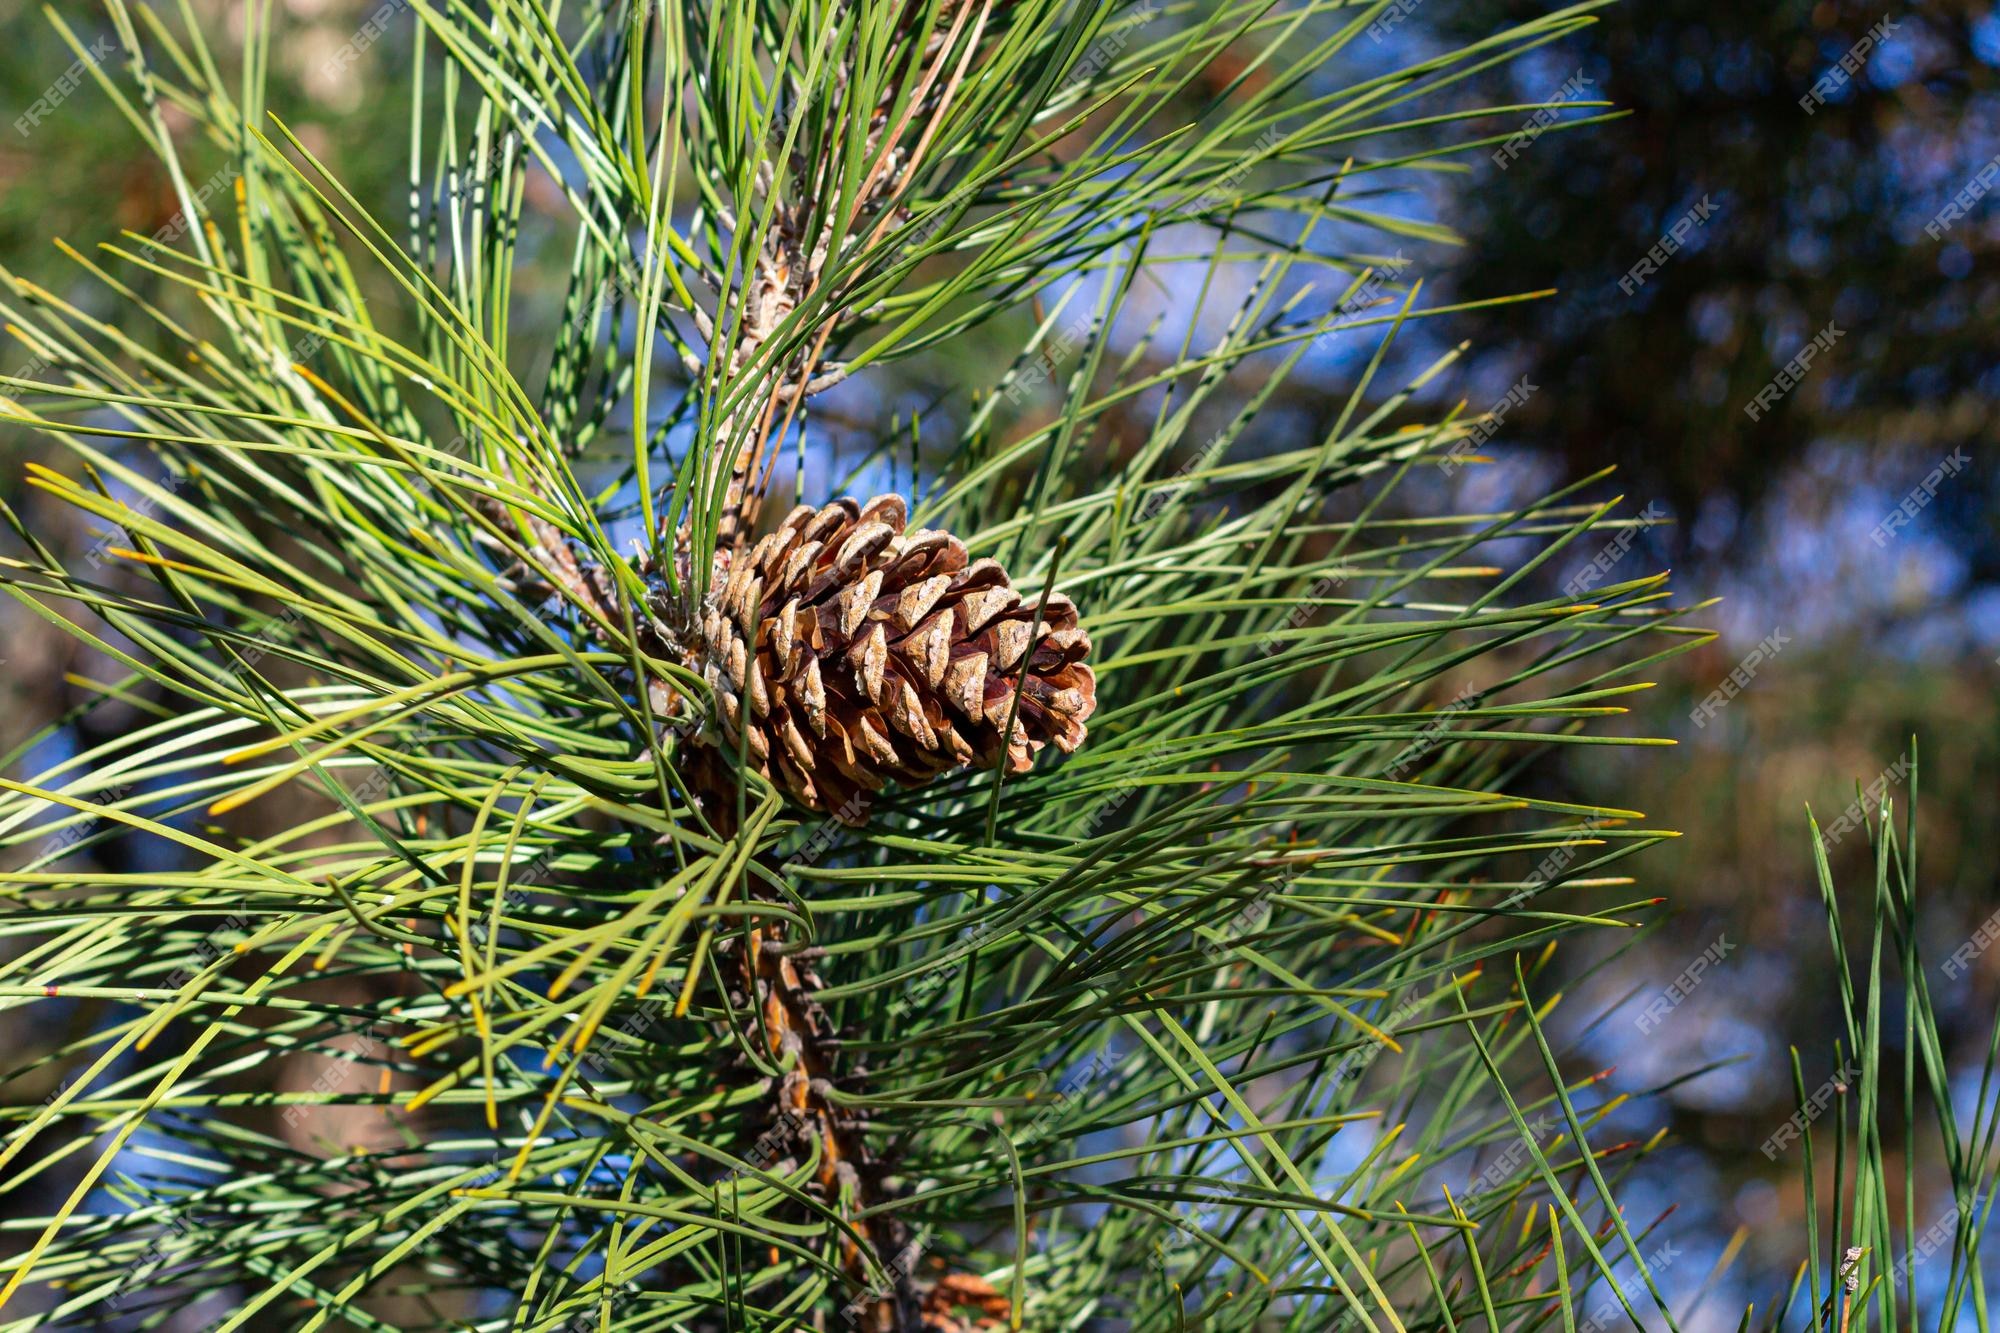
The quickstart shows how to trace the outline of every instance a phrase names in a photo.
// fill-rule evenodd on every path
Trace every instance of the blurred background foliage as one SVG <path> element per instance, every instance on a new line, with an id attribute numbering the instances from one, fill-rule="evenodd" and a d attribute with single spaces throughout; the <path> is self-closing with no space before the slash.
<path id="1" fill-rule="evenodd" d="M 2000 387 L 2000 191 L 1935 239 L 1924 227 L 2000 148 L 2000 12 L 1974 0 L 1941 0 L 1906 10 L 1822 1 L 1651 0 L 1608 8 L 1599 23 L 1505 72 L 1515 102 L 1541 102 L 1579 73 L 1623 118 L 1540 134 L 1506 165 L 1437 174 L 1428 198 L 1371 204 L 1447 220 L 1464 243 L 1413 227 L 1407 273 L 1436 305 L 1550 289 L 1542 301 L 1460 313 L 1402 344 L 1412 365 L 1436 355 L 1435 337 L 1470 339 L 1469 362 L 1432 391 L 1477 412 L 1530 383 L 1474 466 L 1409 487 L 1410 506 L 1500 507 L 1614 465 L 1593 493 L 1662 515 L 1617 558 L 1616 579 L 1671 566 L 1682 590 L 1719 595 L 1717 642 L 1669 663 L 1631 728 L 1680 738 L 1676 752 L 1569 746 L 1543 776 L 1551 794 L 1614 792 L 1681 837 L 1633 867 L 1672 910 L 1612 965 L 1590 975 L 1575 1014 L 1619 1006 L 1581 1040 L 1635 1089 L 1720 1061 L 1722 1067 L 1625 1106 L 1610 1122 L 1642 1138 L 1665 1125 L 1674 1144 L 1642 1169 L 1625 1202 L 1634 1217 L 1681 1205 L 1669 1229 L 1707 1262 L 1739 1225 L 1754 1229 L 1736 1298 L 1794 1263 L 1802 1202 L 1796 1161 L 1770 1161 L 1758 1147 L 1793 1108 L 1786 1048 L 1800 1046 L 1810 1084 L 1827 1071 L 1836 1012 L 1803 809 L 1829 822 L 1918 735 L 1923 758 L 1919 828 L 1936 957 L 1946 956 L 2000 905 L 1993 795 L 2000 772 L 2000 529 L 1991 460 Z M 108 311 L 50 240 L 88 250 L 123 229 L 149 235 L 175 213 L 167 183 L 108 102 L 86 85 L 27 137 L 0 116 L 0 262 Z M 399 218 L 405 198 L 412 15 L 391 4 L 385 37 L 345 69 L 335 56 L 380 4 L 371 0 L 278 0 L 289 26 L 271 106 L 382 218 Z M 894 438 L 913 406 L 953 408 L 963 367 L 1019 344 L 930 353 L 836 392 L 823 415 L 830 478 Z M 2 753 L 88 698 L 64 677 L 108 678 L 108 668 L 10 602 L 0 606 L 9 705 L 0 717 Z M 0 0 L 0 108 L 25 107 L 76 58 L 38 6 Z M 1355 59 L 1459 42 L 1537 7 L 1497 0 L 1418 0 L 1399 24 L 1354 47 Z M 1985 1038 L 2000 988 L 2000 948 L 1933 993 L 1962 1063 Z M 0 495 L 52 542 L 82 552 L 95 537 L 23 484 L 34 444 L 12 431 L 0 438 Z M 1287 386 L 1270 428 L 1310 426 L 1335 409 L 1350 366 L 1332 355 Z M 1724 710 L 1700 728 L 1688 716 L 1755 644 L 1777 630 L 1791 641 Z M 1743 407 L 1828 322 L 1843 334 L 1799 386 L 1757 421 Z M 1708 198 L 1714 215 L 1632 295 L 1618 281 L 1692 204 Z M 1642 1007 L 1718 938 L 1734 947 L 1665 1021 L 1639 1032 Z M 1901 531 L 1878 543 L 1876 526 L 1954 450 L 1970 460 Z M 1883 19 L 1892 23 L 1847 84 L 1808 114 L 1798 99 Z M 106 739 L 144 716 L 140 706 L 97 708 L 56 739 L 65 749 Z M 212 34 L 241 24 L 241 0 L 185 0 Z M 1865 880 L 1870 840 L 1853 835 L 1831 851 L 1837 877 Z M 901 485 L 921 440 L 874 455 Z M 551 182 L 530 182 L 529 214 L 561 212 Z M 61 14 L 88 43 L 101 16 L 66 2 Z M 551 326 L 564 255 L 547 258 Z M 1579 571 L 1575 559 L 1540 572 L 1556 588 Z M 1882 1060 L 1902 1064 L 1898 1015 Z M 32 1046 L 54 1036 L 13 1030 L 0 1039 Z M 11 341 L 0 352 L 9 374 L 26 357 Z M 535 252 L 516 286 L 533 297 Z M 113 842 L 108 859 L 145 853 Z M 1578 106 L 1559 122 L 1604 115 Z"/>
<path id="2" fill-rule="evenodd" d="M 1768 1228 L 1798 1221 L 1800 1183 L 1759 1151 L 1790 1096 L 1786 1046 L 1817 1054 L 1824 1075 L 1837 1013 L 1801 808 L 1829 823 L 1919 735 L 1922 758 L 1919 822 L 1935 954 L 1948 954 L 2000 905 L 1993 795 L 2000 772 L 2000 524 L 1992 461 L 2000 383 L 2000 210 L 1990 196 L 1933 239 L 1925 227 L 2000 149 L 2000 12 L 1976 0 L 1915 4 L 1657 0 L 1605 10 L 1601 23 L 1509 75 L 1522 101 L 1547 98 L 1579 70 L 1625 119 L 1536 139 L 1508 163 L 1448 188 L 1447 215 L 1468 241 L 1446 264 L 1450 299 L 1554 287 L 1536 308 L 1466 316 L 1485 406 L 1524 375 L 1538 388 L 1509 416 L 1492 452 L 1505 465 L 1573 475 L 1615 463 L 1609 488 L 1672 519 L 1645 531 L 1625 559 L 1632 569 L 1673 567 L 1680 586 L 1719 596 L 1717 642 L 1670 665 L 1656 708 L 1684 745 L 1664 763 L 1582 750 L 1576 786 L 1629 792 L 1657 823 L 1684 831 L 1638 872 L 1676 911 L 1626 969 L 1640 995 L 1603 1026 L 1592 1044 L 1633 1085 L 1731 1056 L 1744 1061 L 1633 1105 L 1622 1123 L 1637 1134 L 1667 1123 L 1682 1146 L 1659 1158 L 1658 1202 L 1682 1202 L 1681 1228 L 1709 1252 L 1738 1224 L 1752 1227 L 1752 1262 L 1782 1263 Z M 1931 979 L 1949 1042 L 1983 1051 L 2000 984 L 2000 957 L 1988 951 L 1966 977 Z M 1529 5 L 1429 0 L 1395 36 L 1413 42 L 1461 36 Z M 1715 720 L 1695 728 L 1687 714 L 1757 642 L 1777 629 L 1793 640 Z M 1665 1021 L 1641 1035 L 1632 1016 L 1711 942 L 1724 937 L 1736 948 Z M 1755 421 L 1743 407 L 1829 321 L 1843 333 L 1795 390 Z M 1683 212 L 1706 197 L 1715 212 L 1630 296 L 1618 282 Z M 1878 544 L 1876 526 L 1955 450 L 1970 461 L 1908 525 Z M 1799 101 L 1874 29 L 1858 72 L 1808 113 Z M 1830 853 L 1837 874 L 1861 878 L 1873 854 L 1867 838 L 1847 837 Z M 1611 983 L 1579 997 L 1585 1014 L 1618 997 Z M 1884 1064 L 1902 1062 L 1899 1016 L 1884 1054 Z M 1475 481 L 1510 492 L 1518 477 Z"/>

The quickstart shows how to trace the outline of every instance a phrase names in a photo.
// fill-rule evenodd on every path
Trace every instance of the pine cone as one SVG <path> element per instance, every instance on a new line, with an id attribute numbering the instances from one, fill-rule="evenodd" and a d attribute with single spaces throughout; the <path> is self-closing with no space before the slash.
<path id="1" fill-rule="evenodd" d="M 800 505 L 773 532 L 721 570 L 687 655 L 715 693 L 719 724 L 707 742 L 736 754 L 746 698 L 749 761 L 802 804 L 856 826 L 865 822 L 872 795 L 893 781 L 918 786 L 962 765 L 1025 771 L 1046 743 L 1071 753 L 1083 742 L 1096 697 L 1089 642 L 1070 599 L 1051 591 L 1040 626 L 1032 625 L 1040 596 L 1021 597 L 993 559 L 970 561 L 962 543 L 944 531 L 905 532 L 905 502 L 889 494 L 860 505 L 845 497 L 820 509 Z M 1019 692 L 1014 735 L 1003 744 L 1002 734 Z"/>

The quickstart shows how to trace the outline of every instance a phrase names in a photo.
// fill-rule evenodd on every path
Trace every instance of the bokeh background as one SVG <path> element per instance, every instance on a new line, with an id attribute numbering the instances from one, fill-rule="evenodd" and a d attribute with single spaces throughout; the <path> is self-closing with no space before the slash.
<path id="1" fill-rule="evenodd" d="M 1634 1138 L 1665 1129 L 1671 1141 L 1626 1200 L 1635 1218 L 1678 1204 L 1669 1229 L 1693 1255 L 1676 1280 L 1685 1288 L 1740 1226 L 1753 1229 L 1748 1248 L 1703 1306 L 1714 1327 L 1770 1296 L 1801 1256 L 1799 1164 L 1759 1147 L 1793 1109 L 1786 1051 L 1796 1045 L 1809 1087 L 1832 1069 L 1838 1010 L 1804 811 L 1829 820 L 1918 742 L 1925 947 L 1941 960 L 2000 908 L 1994 804 L 2000 768 L 2000 526 L 1993 465 L 2000 378 L 2000 190 L 1933 236 L 1926 225 L 2000 153 L 2000 16 L 1991 4 L 1946 0 L 1907 8 L 1801 0 L 1645 0 L 1604 9 L 1599 24 L 1463 91 L 1467 99 L 1536 104 L 1572 87 L 1619 110 L 1573 106 L 1503 166 L 1480 153 L 1382 205 L 1449 225 L 1463 243 L 1412 238 L 1407 259 L 1432 301 L 1472 301 L 1547 289 L 1545 299 L 1472 311 L 1422 328 L 1399 353 L 1415 365 L 1462 337 L 1472 351 L 1430 397 L 1480 410 L 1531 383 L 1476 467 L 1423 481 L 1410 503 L 1492 508 L 1613 467 L 1587 494 L 1663 520 L 1636 533 L 1613 578 L 1670 568 L 1682 597 L 1715 596 L 1713 645 L 1663 664 L 1630 729 L 1677 739 L 1675 751 L 1575 747 L 1536 777 L 1550 791 L 1629 805 L 1685 835 L 1632 865 L 1642 885 L 1673 905 L 1657 929 L 1579 987 L 1571 1051 L 1635 1094 L 1611 1122 Z M 0 263 L 111 317 L 117 313 L 51 242 L 87 249 L 125 229 L 150 234 L 177 211 L 167 180 L 105 98 L 86 85 L 28 135 L 10 123 L 75 57 L 39 6 L 0 0 Z M 409 12 L 390 13 L 385 38 L 349 69 L 330 61 L 379 0 L 278 0 L 285 24 L 273 109 L 366 200 L 394 218 L 404 194 Z M 110 670 L 12 601 L 0 601 L 1 753 L 68 716 Z M 828 472 L 916 404 L 951 414 L 964 367 L 987 364 L 972 347 L 846 386 L 825 407 Z M 1393 30 L 1355 42 L 1346 60 L 1387 63 L 1531 12 L 1527 4 L 1418 0 Z M 1976 1072 L 2000 995 L 2000 947 L 1955 979 L 1931 978 L 1956 1067 Z M 0 431 L 0 495 L 24 527 L 76 553 L 98 537 L 23 483 L 39 444 Z M 138 724 L 144 706 L 113 703 L 66 722 L 14 762 L 17 773 Z M 1353 360 L 1330 354 L 1287 389 L 1283 411 L 1315 421 L 1351 384 Z M 1776 633 L 1785 645 L 1736 699 L 1703 727 L 1689 713 L 1753 647 Z M 1683 1004 L 1645 1032 L 1635 1020 L 1648 1001 L 1717 940 L 1730 946 Z M 1829 324 L 1841 331 L 1798 386 L 1753 420 L 1744 405 Z M 1706 214 L 1679 251 L 1630 293 L 1619 280 L 1697 203 Z M 1869 839 L 1857 834 L 1831 850 L 1835 876 L 1859 894 L 1871 879 Z M 1955 460 L 1910 524 L 1883 538 L 1878 525 L 1946 460 Z M 1873 32 L 1855 73 L 1808 110 L 1799 100 Z M 188 0 L 213 34 L 241 30 L 239 0 Z M 59 1034 L 7 1026 L 0 1037 L 9 1068 Z M 84 43 L 108 30 L 98 10 L 68 0 L 57 9 Z M 155 848 L 112 843 L 100 855 L 119 870 L 146 865 Z M 562 203 L 543 180 L 528 205 L 553 219 Z M 18 1105 L 47 1095 L 29 1080 L 0 1093 Z M 0 371 L 17 374 L 26 354 L 3 340 Z M 1545 571 L 1553 587 L 1577 571 L 1582 555 Z M 1901 1066 L 1899 1014 L 1883 1062 Z M 1481 128 L 1505 136 L 1525 114 Z M 517 285 L 536 300 L 533 269 Z"/>

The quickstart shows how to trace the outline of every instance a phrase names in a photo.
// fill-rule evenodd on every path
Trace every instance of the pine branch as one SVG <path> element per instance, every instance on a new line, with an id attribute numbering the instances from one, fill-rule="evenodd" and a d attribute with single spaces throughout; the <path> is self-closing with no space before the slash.
<path id="1" fill-rule="evenodd" d="M 1536 570 L 1620 521 L 1575 486 L 1498 513 L 1430 513 L 1407 482 L 1460 467 L 1477 415 L 1425 407 L 1457 353 L 1394 376 L 1388 348 L 1453 313 L 1380 276 L 1389 244 L 1444 231 L 1371 213 L 1364 191 L 1466 147 L 1483 109 L 1448 100 L 1458 78 L 1588 22 L 1584 4 L 1376 73 L 1343 70 L 1364 28 L 1350 5 L 1069 5 L 1052 0 L 480 7 L 411 0 L 423 33 L 412 94 L 411 222 L 401 243 L 261 108 L 275 33 L 246 18 L 243 93 L 194 34 L 113 3 L 128 67 L 103 89 L 141 126 L 173 106 L 240 175 L 240 193 L 183 194 L 189 244 L 121 259 L 88 274 L 123 303 L 115 320 L 5 273 L 0 314 L 60 372 L 6 383 L 5 414 L 74 460 L 32 481 L 117 536 L 85 567 L 43 541 L 0 569 L 8 596 L 135 676 L 147 721 L 0 787 L 5 1007 L 86 997 L 112 1016 L 38 1054 L 65 1086 L 8 1109 L 7 1179 L 81 1181 L 0 1270 L 69 1317 L 117 1299 L 163 1311 L 194 1287 L 239 1290 L 233 1323 L 375 1321 L 392 1296 L 462 1323 L 502 1299 L 509 1323 L 764 1333 L 853 1321 L 885 1333 L 1007 1326 L 1375 1328 L 1540 1304 L 1546 1273 L 1494 1214 L 1553 1201 L 1511 1178 L 1447 1208 L 1436 1184 L 1510 1125 L 1478 1044 L 1531 1118 L 1596 1084 L 1546 1091 L 1502 957 L 1632 925 L 1621 859 L 1664 837 L 1623 806 L 1522 794 L 1522 765 L 1555 745 L 1600 744 L 1653 661 L 1701 641 L 1652 575 L 1605 579 L 1586 603 L 1538 587 Z M 845 381 L 895 405 L 946 348 L 950 382 L 848 459 L 814 453 L 797 510 L 759 536 L 783 443 L 831 423 L 811 397 Z M 1561 1218 L 1547 1244 L 1579 1289 L 1603 1276 L 1608 1199 Z M 908 444 L 921 480 L 860 503 L 815 488 L 847 461 L 872 477 Z M 1405 1134 L 1334 1180 L 1334 1137 L 1377 1115 Z M 127 875 L 85 861 L 124 838 L 157 841 L 172 868 Z M 176 1143 L 157 1173 L 101 1147 L 143 1127 Z M 147 136 L 179 182 L 216 171 L 164 130 Z M 1136 319 L 1132 294 L 1165 289 L 1186 329 Z M 1326 360 L 1344 392 L 1303 394 L 1293 376 L 1308 355 Z M 1611 1189 L 1642 1153 L 1596 1149 Z M 106 1204 L 114 1161 L 145 1205 Z"/>
<path id="2" fill-rule="evenodd" d="M 819 369 L 827 346 L 850 315 L 838 305 L 816 311 L 816 319 L 794 332 L 789 354 L 766 353 L 777 333 L 824 284 L 837 249 L 870 250 L 879 243 L 899 211 L 898 198 L 926 159 L 937 120 L 951 112 L 953 92 L 963 84 L 991 14 L 1009 0 L 950 0 L 935 19 L 929 3 L 903 3 L 884 65 L 897 73 L 867 110 L 847 105 L 855 76 L 850 64 L 837 65 L 822 120 L 846 132 L 825 135 L 816 161 L 804 162 L 796 151 L 786 163 L 764 159 L 755 170 L 766 197 L 751 203 L 730 224 L 740 231 L 753 208 L 771 221 L 748 234 L 751 265 L 741 314 L 731 322 L 718 313 L 701 319 L 722 384 L 754 383 L 741 408 L 723 413 L 715 428 L 717 461 L 730 460 L 715 540 L 725 573 L 727 561 L 754 529 L 769 479 L 770 454 L 790 432 L 803 399 L 840 383 L 846 372 Z M 811 202 L 836 183 L 849 150 L 867 165 L 847 207 L 832 214 Z M 771 184 L 783 172 L 789 176 L 788 204 L 773 196 Z M 726 331 L 720 349 L 714 348 L 717 329 Z"/>

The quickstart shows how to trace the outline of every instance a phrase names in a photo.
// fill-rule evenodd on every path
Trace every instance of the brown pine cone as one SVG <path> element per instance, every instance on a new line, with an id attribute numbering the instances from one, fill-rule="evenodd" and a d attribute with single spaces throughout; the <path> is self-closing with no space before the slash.
<path id="1" fill-rule="evenodd" d="M 1070 599 L 1051 591 L 1039 627 L 1032 624 L 1040 596 L 1022 597 L 994 559 L 969 560 L 963 543 L 943 531 L 907 532 L 904 500 L 887 494 L 860 506 L 846 497 L 819 509 L 801 506 L 719 576 L 687 655 L 715 693 L 719 726 L 707 742 L 737 752 L 744 699 L 749 705 L 748 759 L 801 804 L 855 826 L 865 822 L 872 794 L 894 781 L 917 786 L 959 766 L 996 767 L 1005 753 L 1011 773 L 1025 771 L 1046 743 L 1071 753 L 1083 742 L 1096 697 L 1089 642 Z M 1003 745 L 1002 737 L 1019 688 L 1015 734 Z"/>

